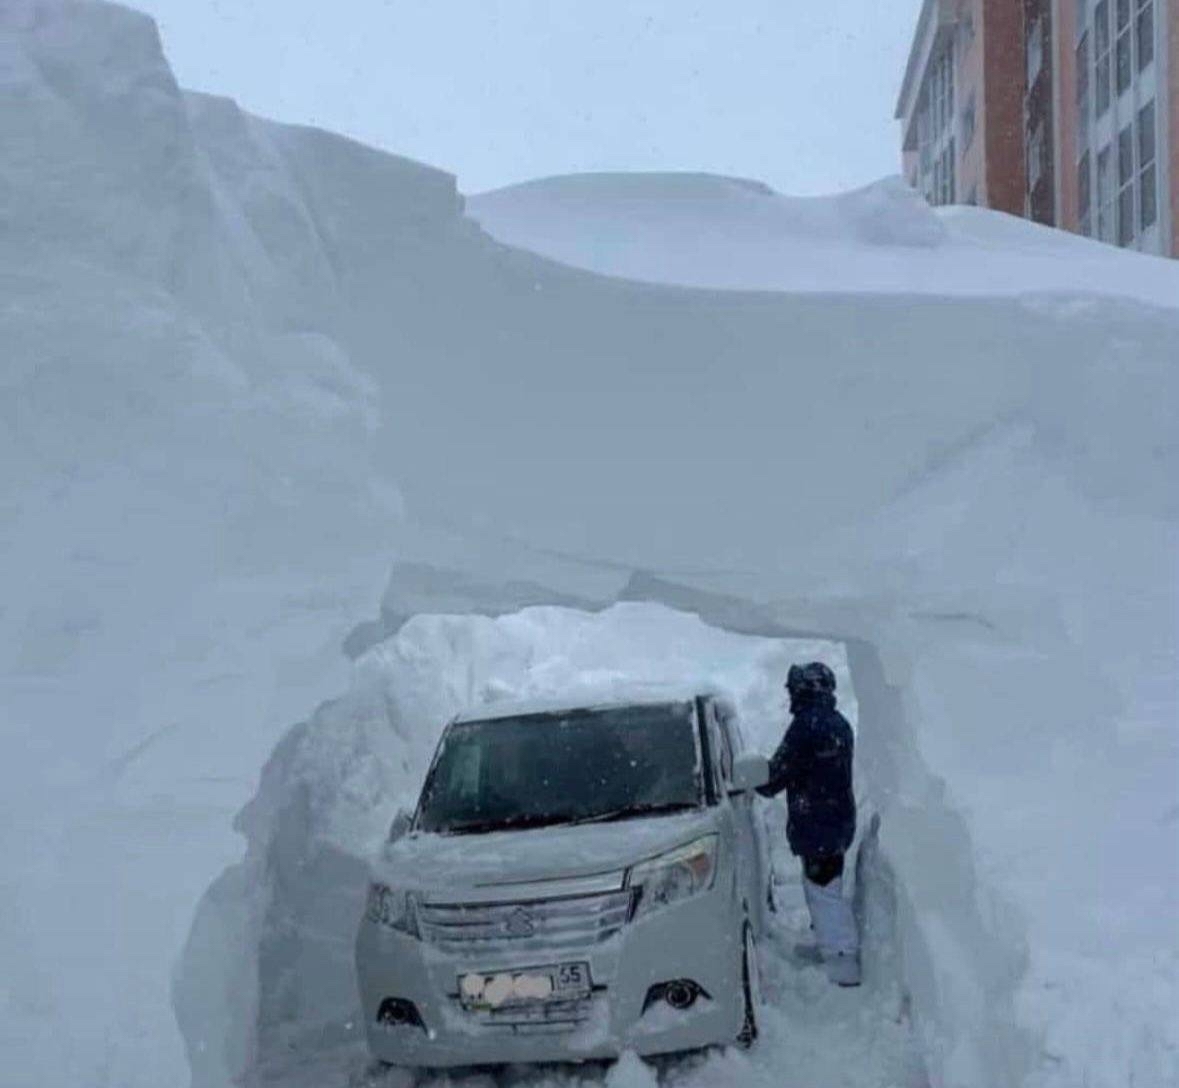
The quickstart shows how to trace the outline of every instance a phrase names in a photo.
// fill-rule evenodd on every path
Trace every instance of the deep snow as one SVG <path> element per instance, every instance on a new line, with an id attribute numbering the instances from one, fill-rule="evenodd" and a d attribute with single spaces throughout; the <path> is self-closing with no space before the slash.
<path id="1" fill-rule="evenodd" d="M 501 224 L 480 196 L 465 219 L 451 177 L 323 133 L 271 124 L 175 86 L 150 21 L 105 3 L 10 0 L 0 5 L 0 554 L 5 559 L 0 627 L 0 851 L 5 896 L 0 918 L 0 1083 L 157 1085 L 184 1080 L 185 1060 L 168 1005 L 169 973 L 201 889 L 241 852 L 228 824 L 281 731 L 349 683 L 340 643 L 357 655 L 419 612 L 507 612 L 545 602 L 597 608 L 622 594 L 669 601 L 717 626 L 776 635 L 798 628 L 870 641 L 896 694 L 860 732 L 881 793 L 881 855 L 895 879 L 899 965 L 934 1085 L 1114 1086 L 1178 1081 L 1176 917 L 1177 628 L 1176 268 L 979 212 L 929 213 L 890 183 L 831 201 L 791 202 L 739 181 L 574 179 L 576 215 L 552 203 L 553 183 L 503 197 Z M 479 233 L 477 218 L 494 234 L 561 259 L 557 265 Z M 617 255 L 617 240 L 646 223 L 642 250 Z M 619 184 L 641 191 L 642 223 L 618 196 Z M 377 618 L 370 616 L 391 558 L 397 560 Z"/>
<path id="2" fill-rule="evenodd" d="M 542 179 L 476 195 L 467 200 L 468 213 L 497 239 L 579 268 L 642 281 L 722 290 L 991 297 L 1062 292 L 1114 294 L 1171 307 L 1179 306 L 1179 269 L 1170 260 L 1148 259 L 1020 219 L 970 207 L 931 208 L 898 177 L 835 197 L 787 197 L 758 182 L 707 175 L 653 173 L 580 175 Z"/>
<path id="3" fill-rule="evenodd" d="M 360 659 L 353 688 L 284 740 L 264 772 L 260 789 L 239 820 L 249 845 L 244 863 L 224 876 L 203 903 L 178 975 L 177 1008 L 192 1056 L 196 1085 L 223 1084 L 248 1067 L 262 1084 L 321 1085 L 397 1081 L 372 1069 L 361 1042 L 351 947 L 373 861 L 398 808 L 412 808 L 443 725 L 460 710 L 546 696 L 574 700 L 632 691 L 636 683 L 699 687 L 731 694 L 749 741 L 765 751 L 777 745 L 784 722 L 782 678 L 791 661 L 825 659 L 837 673 L 844 712 L 856 722 L 858 703 L 843 646 L 822 641 L 741 636 L 708 627 L 693 616 L 654 605 L 629 604 L 598 613 L 540 607 L 496 618 L 419 615 Z M 775 844 L 781 912 L 764 953 L 768 1005 L 764 1012 L 765 1039 L 753 1054 L 698 1057 L 666 1064 L 664 1083 L 833 1084 L 925 1088 L 910 1024 L 907 998 L 897 978 L 894 906 L 871 845 L 864 855 L 875 882 L 858 897 L 865 918 L 867 985 L 855 995 L 832 989 L 820 969 L 792 961 L 793 946 L 808 937 L 797 864 L 785 851 L 782 807 L 766 804 L 764 813 Z M 544 1073 L 545 1085 L 564 1085 L 602 1074 Z M 650 1075 L 625 1067 L 610 1074 L 608 1085 Z M 873 788 L 864 782 L 859 789 L 868 828 Z M 637 835 L 654 828 L 619 825 L 616 833 Z M 460 1073 L 428 1083 L 469 1082 Z M 256 965 L 259 973 L 247 983 L 242 967 Z M 512 1075 L 511 1084 L 531 1083 L 527 1076 Z"/>
<path id="4" fill-rule="evenodd" d="M 193 120 L 161 54 L 151 22 L 106 5 L 5 2 L 0 5 L 0 731 L 0 1084 L 154 1086 L 183 1083 L 187 1069 L 169 1001 L 169 973 L 204 885 L 238 851 L 230 825 L 271 745 L 292 720 L 347 679 L 338 644 L 381 585 L 399 497 L 364 467 L 376 414 L 375 388 L 324 332 L 278 314 L 308 312 L 294 286 L 304 282 L 321 306 L 323 289 L 298 268 L 289 237 L 268 255 L 239 224 L 244 203 L 278 230 L 281 207 L 264 207 L 265 180 L 255 173 L 256 197 L 235 204 L 222 189 L 192 135 Z"/>

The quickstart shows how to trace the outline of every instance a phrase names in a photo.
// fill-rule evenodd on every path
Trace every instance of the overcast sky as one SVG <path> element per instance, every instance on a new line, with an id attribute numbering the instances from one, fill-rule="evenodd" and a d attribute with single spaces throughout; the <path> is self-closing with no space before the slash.
<path id="1" fill-rule="evenodd" d="M 534 177 L 593 170 L 699 170 L 758 178 L 787 193 L 815 194 L 853 187 L 898 171 L 898 135 L 891 115 L 921 0 L 844 0 L 817 4 L 794 0 L 153 0 L 131 0 L 159 20 L 167 52 L 183 86 L 230 95 L 253 112 L 284 120 L 316 124 L 457 173 L 461 190 L 475 192 Z"/>

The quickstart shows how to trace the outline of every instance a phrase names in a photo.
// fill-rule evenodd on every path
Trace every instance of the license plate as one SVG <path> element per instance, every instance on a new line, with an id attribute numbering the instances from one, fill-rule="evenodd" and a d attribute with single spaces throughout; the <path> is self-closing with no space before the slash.
<path id="1" fill-rule="evenodd" d="M 561 964 L 493 972 L 471 972 L 458 977 L 458 988 L 462 1004 L 469 1008 L 491 1009 L 556 1000 L 565 1000 L 587 997 L 591 991 L 589 963 L 584 962 Z"/>

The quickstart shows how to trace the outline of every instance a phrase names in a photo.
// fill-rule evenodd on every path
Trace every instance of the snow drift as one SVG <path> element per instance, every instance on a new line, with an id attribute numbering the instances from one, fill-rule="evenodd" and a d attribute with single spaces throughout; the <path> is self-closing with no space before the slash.
<path id="1" fill-rule="evenodd" d="M 858 786 L 866 845 L 857 900 L 864 931 L 868 984 L 862 1000 L 833 997 L 822 974 L 800 973 L 773 944 L 766 951 L 772 996 L 766 1042 L 750 1061 L 736 1056 L 677 1067 L 676 1082 L 780 1084 L 785 1061 L 799 1084 L 843 1081 L 865 1086 L 929 1084 L 911 1035 L 914 1028 L 942 1083 L 1012 1082 L 1026 1059 L 1026 1041 L 1016 1023 L 1014 999 L 1025 953 L 999 903 L 976 882 L 969 834 L 914 751 L 913 739 L 870 647 L 857 641 L 850 648 L 788 631 L 764 612 L 684 588 L 637 580 L 629 588 L 636 596 L 680 598 L 717 621 L 760 628 L 773 635 L 737 635 L 656 603 L 620 605 L 597 614 L 544 607 L 498 617 L 417 616 L 359 659 L 352 689 L 288 735 L 267 765 L 259 791 L 238 819 L 249 844 L 245 860 L 216 882 L 202 904 L 178 974 L 177 1007 L 190 1047 L 196 1085 L 227 1083 L 244 1075 L 251 1083 L 288 1085 L 363 1077 L 367 1059 L 360 1036 L 351 954 L 356 919 L 363 908 L 367 866 L 398 808 L 412 806 L 442 725 L 455 711 L 481 703 L 558 693 L 576 700 L 579 691 L 635 682 L 693 684 L 730 691 L 752 743 L 769 751 L 783 728 L 781 677 L 792 661 L 818 658 L 830 662 L 839 679 L 842 706 L 853 722 L 869 714 L 872 729 L 859 731 Z M 797 919 L 803 918 L 796 862 L 780 856 L 779 872 L 793 875 Z M 884 813 L 883 838 L 870 813 Z M 782 845 L 780 812 L 771 821 Z M 566 1083 L 558 1073 L 544 1083 Z"/>
<path id="2" fill-rule="evenodd" d="M 195 1084 L 222 1084 L 244 1074 L 252 1082 L 289 1085 L 363 1076 L 368 1061 L 361 1035 L 351 947 L 367 886 L 368 867 L 399 808 L 411 808 L 444 724 L 459 710 L 498 701 L 629 689 L 631 683 L 693 685 L 732 693 L 751 741 L 766 749 L 781 739 L 782 675 L 793 660 L 824 659 L 833 666 L 840 682 L 841 704 L 854 723 L 858 704 L 843 646 L 818 640 L 745 637 L 708 627 L 693 616 L 654 605 L 629 604 L 596 613 L 540 607 L 494 618 L 420 615 L 360 658 L 353 688 L 287 737 L 267 764 L 258 793 L 238 818 L 249 845 L 243 863 L 225 874 L 204 901 L 181 965 L 176 1006 L 190 1042 Z M 779 1000 L 787 1009 L 768 1012 L 767 1034 L 776 1043 L 748 1061 L 734 1058 L 744 1083 L 778 1083 L 777 1048 L 788 1045 L 797 1074 L 821 1078 L 832 1070 L 837 1049 L 865 1084 L 895 1084 L 917 1067 L 890 958 L 895 956 L 891 897 L 880 888 L 869 927 L 869 999 L 831 1003 L 821 973 L 784 968 L 780 954 L 767 950 L 768 967 L 785 975 Z M 726 1079 L 725 1064 L 714 1061 L 691 1076 L 691 1083 L 706 1084 Z M 783 815 L 777 810 L 770 818 L 780 844 Z M 209 977 L 235 983 L 208 988 Z M 805 1011 L 817 998 L 824 1014 Z"/>
<path id="3" fill-rule="evenodd" d="M 5 347 L 0 406 L 3 728 L 5 911 L 0 917 L 5 1068 L 63 1084 L 159 1085 L 183 1078 L 184 1057 L 167 1009 L 168 969 L 202 888 L 239 853 L 228 824 L 281 730 L 347 684 L 341 641 L 355 657 L 384 643 L 415 612 L 507 612 L 551 602 L 592 610 L 628 594 L 664 600 L 719 627 L 777 637 L 802 628 L 876 646 L 888 745 L 878 751 L 882 865 L 895 879 L 901 971 L 936 1085 L 1168 1083 L 1176 1074 L 1175 823 L 1177 412 L 1177 268 L 976 211 L 929 212 L 892 183 L 827 201 L 790 201 L 754 184 L 717 179 L 570 179 L 462 201 L 451 176 L 317 131 L 274 125 L 176 87 L 149 19 L 84 0 L 11 0 L 0 6 L 0 340 Z M 238 962 L 188 956 L 177 991 L 191 1046 L 249 1061 L 262 1026 L 215 1019 L 213 994 L 256 990 L 265 974 L 244 943 Z M 209 893 L 227 904 L 228 941 L 252 931 L 236 869 Z M 267 952 L 292 965 L 315 951 L 298 941 Z M 378 616 L 363 623 L 392 559 L 397 562 Z"/>
<path id="4" fill-rule="evenodd" d="M 369 466 L 378 401 L 374 381 L 354 366 L 333 336 L 330 261 L 305 201 L 292 192 L 279 149 L 258 136 L 259 166 L 230 194 L 194 134 L 205 112 L 174 85 L 151 20 L 104 4 L 0 3 L 0 549 L 4 570 L 0 612 L 1 854 L 5 907 L 0 913 L 0 1046 L 3 1083 L 157 1085 L 182 1081 L 186 1066 L 168 1003 L 168 973 L 201 887 L 235 852 L 226 828 L 281 728 L 344 681 L 337 644 L 379 586 L 400 498 Z M 417 176 L 427 192 L 441 175 L 422 169 Z"/>
<path id="5" fill-rule="evenodd" d="M 898 177 L 835 197 L 789 198 L 757 182 L 706 175 L 656 174 L 581 175 L 537 180 L 470 197 L 467 210 L 493 237 L 576 267 L 648 282 L 727 290 L 994 297 L 1053 292 L 1117 294 L 1170 307 L 1179 306 L 1179 271 L 1172 262 L 1113 251 L 1095 242 L 974 207 L 932 209 Z"/>

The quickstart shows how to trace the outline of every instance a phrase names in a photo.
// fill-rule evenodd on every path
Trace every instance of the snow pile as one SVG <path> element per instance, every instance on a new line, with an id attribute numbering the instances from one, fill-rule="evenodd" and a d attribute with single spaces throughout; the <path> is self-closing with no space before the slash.
<path id="1" fill-rule="evenodd" d="M 270 746 L 303 708 L 335 691 L 347 675 L 337 646 L 379 587 L 400 499 L 370 466 L 377 392 L 332 334 L 330 232 L 312 218 L 284 166 L 228 181 L 210 162 L 195 133 L 209 113 L 175 87 L 151 20 L 102 4 L 5 0 L 0 7 L 0 553 L 3 569 L 0 614 L 0 846 L 4 908 L 0 913 L 0 1045 L 4 1083 L 157 1085 L 181 1083 L 187 1068 L 169 1004 L 169 971 L 202 888 L 237 852 L 229 826 Z M 278 148 L 253 126 L 258 156 L 281 165 Z"/>
<path id="2" fill-rule="evenodd" d="M 50 1082 L 157 1086 L 183 1078 L 184 1058 L 166 1007 L 167 972 L 201 890 L 239 851 L 228 825 L 280 730 L 345 685 L 344 636 L 354 657 L 384 642 L 415 612 L 507 612 L 544 602 L 595 608 L 624 594 L 669 601 L 719 626 L 776 637 L 800 628 L 863 640 L 879 649 L 885 746 L 864 752 L 881 791 L 882 855 L 896 882 L 901 969 L 939 1088 L 994 1079 L 1046 1088 L 1176 1081 L 1175 873 L 1177 676 L 1178 268 L 975 210 L 928 211 L 892 182 L 830 200 L 792 201 L 751 183 L 687 177 L 561 179 L 461 201 L 449 175 L 318 132 L 270 124 L 176 87 L 150 21 L 113 5 L 79 0 L 10 0 L 0 5 L 0 416 L 0 552 L 6 573 L 0 622 L 4 899 L 0 922 L 0 1045 L 8 1067 Z M 201 1009 L 264 976 L 249 959 L 208 961 L 202 998 L 189 957 L 183 990 Z M 230 1020 L 200 1042 L 239 1059 L 254 1028 Z M 372 607 L 392 556 L 397 562 L 378 619 L 353 627 Z M 299 941 L 269 952 L 292 963 L 315 951 Z M 230 875 L 214 894 L 245 903 Z"/>
<path id="3" fill-rule="evenodd" d="M 642 281 L 721 290 L 990 296 L 1061 292 L 1119 294 L 1173 307 L 1179 304 L 1179 270 L 1173 263 L 1120 253 L 1098 243 L 971 207 L 933 210 L 898 178 L 834 197 L 799 198 L 780 195 L 761 183 L 706 175 L 680 174 L 593 174 L 548 178 L 476 195 L 468 199 L 468 213 L 497 239 L 582 269 Z"/>
<path id="4" fill-rule="evenodd" d="M 854 724 L 859 707 L 843 646 L 817 640 L 755 638 L 708 627 L 693 616 L 654 605 L 619 605 L 600 613 L 539 607 L 495 618 L 419 615 L 360 659 L 350 693 L 324 707 L 283 741 L 266 767 L 258 793 L 238 819 L 248 844 L 245 860 L 214 885 L 202 904 L 178 974 L 177 1010 L 190 1047 L 195 1085 L 221 1085 L 247 1074 L 275 1084 L 312 1084 L 308 1066 L 343 1081 L 367 1065 L 359 1021 L 351 945 L 366 889 L 367 870 L 398 808 L 412 808 L 442 727 L 456 712 L 474 705 L 556 695 L 570 700 L 645 684 L 694 685 L 731 692 L 751 743 L 769 752 L 780 738 L 784 720 L 782 678 L 792 661 L 825 659 L 838 675 L 842 707 Z M 862 1001 L 834 1000 L 821 973 L 801 976 L 769 949 L 766 962 L 783 993 L 767 1027 L 769 1039 L 747 1074 L 753 1084 L 777 1076 L 775 1055 L 789 1048 L 800 1084 L 833 1068 L 832 1041 L 837 1036 L 866 1084 L 886 1085 L 908 1060 L 907 1029 L 896 1022 L 902 997 L 881 959 L 891 955 L 889 922 L 884 920 L 869 955 L 870 985 Z M 707 1065 L 691 1083 L 708 1084 L 725 1080 L 724 1065 Z M 781 846 L 782 813 L 769 817 Z M 780 858 L 786 873 L 798 866 Z"/>
<path id="5" fill-rule="evenodd" d="M 630 604 L 595 613 L 542 607 L 492 618 L 418 615 L 360 659 L 351 691 L 290 733 L 267 765 L 260 790 L 237 823 L 249 842 L 246 858 L 209 889 L 179 968 L 176 1002 L 198 1086 L 226 1084 L 245 1072 L 265 1083 L 289 1085 L 354 1081 L 367 1062 L 359 1025 L 350 946 L 363 901 L 367 859 L 375 854 L 397 808 L 412 806 L 443 722 L 464 706 L 556 694 L 570 698 L 640 683 L 695 683 L 732 692 L 751 742 L 768 753 L 779 739 L 784 718 L 782 678 L 791 661 L 821 658 L 837 670 L 843 708 L 861 727 L 857 764 L 863 831 L 871 830 L 873 811 L 883 816 L 880 842 L 871 833 L 860 900 L 869 986 L 859 1002 L 830 990 L 824 975 L 802 971 L 783 956 L 807 931 L 795 863 L 784 856 L 780 813 L 770 819 L 779 844 L 778 872 L 791 874 L 786 925 L 766 951 L 772 1010 L 761 1047 L 751 1060 L 734 1056 L 678 1066 L 674 1076 L 700 1088 L 732 1082 L 780 1084 L 785 1060 L 799 1085 L 843 1079 L 848 1084 L 924 1088 L 923 1064 L 910 1039 L 911 1020 L 938 1084 L 973 1084 L 985 1069 L 999 1083 L 1015 1083 L 1027 1046 L 1016 1020 L 1015 995 L 1026 952 L 1011 917 L 977 879 L 967 826 L 945 803 L 944 788 L 921 763 L 901 713 L 869 648 L 856 643 L 851 661 L 841 645 L 778 631 L 773 637 L 740 636 L 655 604 Z M 680 590 L 718 621 L 776 629 L 767 614 Z M 646 584 L 647 594 L 668 594 L 672 587 Z M 540 1083 L 565 1083 L 551 1072 Z"/>
<path id="6" fill-rule="evenodd" d="M 921 210 L 893 183 L 830 200 L 796 202 L 747 184 L 714 179 L 590 177 L 540 182 L 471 199 L 469 212 L 496 237 L 578 267 L 669 285 L 792 292 L 790 298 L 741 303 L 782 309 L 780 385 L 758 367 L 764 342 L 747 326 L 743 360 L 726 355 L 726 374 L 742 395 L 711 386 L 709 406 L 745 424 L 712 449 L 713 464 L 688 473 L 718 515 L 691 530 L 679 521 L 680 548 L 647 534 L 635 563 L 731 599 L 716 619 L 760 630 L 769 622 L 860 635 L 878 646 L 898 687 L 920 756 L 946 784 L 946 803 L 963 817 L 993 933 L 1027 952 L 1008 1026 L 1026 1035 L 1001 1078 L 988 1063 L 986 1035 L 967 1015 L 976 944 L 948 932 L 930 969 L 962 999 L 943 1003 L 930 1048 L 945 1084 L 976 1084 L 987 1077 L 1038 1085 L 1168 1083 L 1177 1079 L 1179 977 L 1173 923 L 1179 904 L 1174 784 L 1179 777 L 1178 573 L 1179 449 L 1176 444 L 1179 268 L 973 209 Z M 918 912 L 938 900 L 915 856 L 907 892 Z M 779 452 L 752 457 L 752 435 L 773 434 Z M 806 292 L 856 293 L 854 307 L 830 298 L 799 299 Z M 663 488 L 662 525 L 675 518 L 674 486 Z M 866 203 L 874 205 L 882 233 L 864 233 Z M 734 477 L 727 492 L 712 477 L 721 460 Z M 882 841 L 904 867 L 886 819 Z M 838 497 L 850 495 L 858 509 L 837 511 Z"/>

